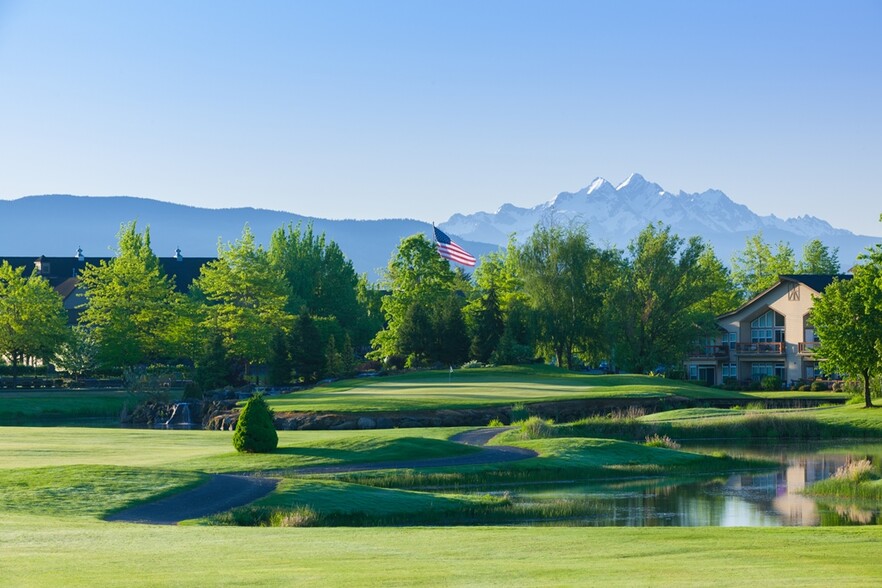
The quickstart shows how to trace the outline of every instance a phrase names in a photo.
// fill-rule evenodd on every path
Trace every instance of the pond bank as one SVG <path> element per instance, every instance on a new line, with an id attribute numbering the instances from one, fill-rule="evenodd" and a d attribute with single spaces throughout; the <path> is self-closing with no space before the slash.
<path id="1" fill-rule="evenodd" d="M 339 430 L 479 426 L 485 426 L 495 419 L 509 425 L 512 420 L 512 406 L 497 406 L 484 408 L 407 411 L 351 412 L 276 412 L 275 425 L 278 430 Z M 524 409 L 528 414 L 560 422 L 570 422 L 586 418 L 633 410 L 648 414 L 679 409 L 700 407 L 727 408 L 745 404 L 743 399 L 706 399 L 698 400 L 675 396 L 660 398 L 612 398 L 554 401 L 525 404 Z M 803 399 L 755 399 L 750 402 L 769 409 L 778 408 L 808 408 L 828 404 L 844 403 L 846 399 L 836 402 L 826 397 L 822 399 Z M 238 415 L 237 411 L 231 410 L 214 415 L 205 421 L 205 428 L 213 430 L 229 430 L 234 429 Z"/>

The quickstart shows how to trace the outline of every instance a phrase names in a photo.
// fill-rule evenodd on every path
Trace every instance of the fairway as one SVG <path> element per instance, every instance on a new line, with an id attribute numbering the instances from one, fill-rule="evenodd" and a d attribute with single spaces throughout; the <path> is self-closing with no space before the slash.
<path id="1" fill-rule="evenodd" d="M 823 529 L 619 528 L 559 528 L 535 527 L 328 529 L 205 527 L 159 527 L 0 514 L 0 584 L 7 586 L 59 586 L 111 586 L 361 586 L 372 585 L 397 586 L 763 586 L 873 586 L 882 582 L 882 529 L 872 527 Z"/>
<path id="2" fill-rule="evenodd" d="M 378 377 L 345 380 L 268 399 L 269 404 L 276 412 L 317 411 L 346 412 L 368 412 L 478 408 L 490 406 L 510 406 L 514 403 L 528 403 L 588 399 L 606 400 L 621 399 L 658 399 L 677 397 L 701 400 L 724 399 L 747 402 L 754 401 L 761 395 L 715 389 L 677 380 L 638 375 L 588 375 L 564 371 L 550 366 L 529 366 L 453 370 L 423 371 Z M 791 393 L 789 398 L 798 398 L 799 394 Z"/>

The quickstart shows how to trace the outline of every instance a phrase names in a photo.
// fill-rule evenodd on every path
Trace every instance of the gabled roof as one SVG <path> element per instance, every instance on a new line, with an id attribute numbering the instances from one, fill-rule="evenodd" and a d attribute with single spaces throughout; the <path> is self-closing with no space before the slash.
<path id="1" fill-rule="evenodd" d="M 834 280 L 849 280 L 853 276 L 849 274 L 783 274 L 778 276 L 781 281 L 789 281 L 801 283 L 819 293 L 823 293 L 827 286 L 831 284 Z"/>
<path id="2" fill-rule="evenodd" d="M 779 286 L 782 282 L 792 282 L 802 284 L 810 288 L 816 292 L 821 293 L 835 280 L 850 280 L 853 276 L 850 274 L 781 274 L 778 281 L 766 290 L 755 296 L 737 308 L 731 311 L 718 316 L 716 320 L 720 320 L 731 316 L 738 313 Z"/>

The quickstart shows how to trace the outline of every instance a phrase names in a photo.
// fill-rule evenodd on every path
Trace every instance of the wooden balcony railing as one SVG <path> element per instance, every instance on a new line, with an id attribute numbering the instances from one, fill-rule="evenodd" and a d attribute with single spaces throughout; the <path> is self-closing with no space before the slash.
<path id="1" fill-rule="evenodd" d="M 689 358 L 725 358 L 729 356 L 729 347 L 726 345 L 707 345 L 692 349 L 689 353 Z"/>
<path id="2" fill-rule="evenodd" d="M 761 355 L 779 355 L 784 353 L 783 343 L 779 342 L 758 342 L 756 343 L 736 343 L 735 350 L 736 354 Z"/>
<path id="3" fill-rule="evenodd" d="M 815 353 L 821 342 L 816 341 L 814 342 L 802 342 L 798 343 L 798 353 L 803 354 L 810 355 Z"/>

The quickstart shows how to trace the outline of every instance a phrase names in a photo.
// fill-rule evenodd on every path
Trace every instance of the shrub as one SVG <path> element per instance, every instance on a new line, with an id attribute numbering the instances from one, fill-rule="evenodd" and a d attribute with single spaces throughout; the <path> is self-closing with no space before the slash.
<path id="1" fill-rule="evenodd" d="M 677 450 L 680 449 L 681 445 L 666 435 L 662 436 L 656 433 L 656 434 L 646 437 L 644 445 L 650 447 L 660 447 Z"/>
<path id="2" fill-rule="evenodd" d="M 523 403 L 517 403 L 512 406 L 510 414 L 510 422 L 513 423 L 520 421 L 526 420 L 529 416 L 529 414 Z"/>
<path id="3" fill-rule="evenodd" d="M 501 427 L 505 426 L 503 422 L 497 418 L 492 418 L 489 422 L 487 426 L 490 427 Z"/>
<path id="4" fill-rule="evenodd" d="M 762 390 L 767 391 L 773 391 L 780 390 L 782 386 L 781 380 L 778 376 L 768 375 L 762 378 L 761 382 L 761 386 Z"/>
<path id="5" fill-rule="evenodd" d="M 519 431 L 521 438 L 525 440 L 550 438 L 554 436 L 553 421 L 544 419 L 537 416 L 532 416 L 525 420 L 519 422 Z"/>
<path id="6" fill-rule="evenodd" d="M 380 371 L 383 366 L 379 361 L 373 360 L 367 360 L 355 366 L 355 370 L 358 372 Z"/>
<path id="7" fill-rule="evenodd" d="M 757 401 L 753 401 L 755 402 L 750 402 L 743 408 L 747 411 L 757 411 L 766 409 L 765 403 Z"/>
<path id="8" fill-rule="evenodd" d="M 261 394 L 256 394 L 247 401 L 239 416 L 233 437 L 233 444 L 237 451 L 252 453 L 268 453 L 274 451 L 278 444 L 278 436 L 273 423 L 273 413 Z"/>
<path id="9" fill-rule="evenodd" d="M 470 360 L 470 361 L 466 363 L 461 366 L 462 369 L 468 369 L 481 368 L 486 366 L 481 362 L 476 360 L 475 360 Z"/>
<path id="10" fill-rule="evenodd" d="M 827 391 L 827 386 L 824 382 L 816 381 L 811 384 L 810 389 L 811 392 Z"/>

